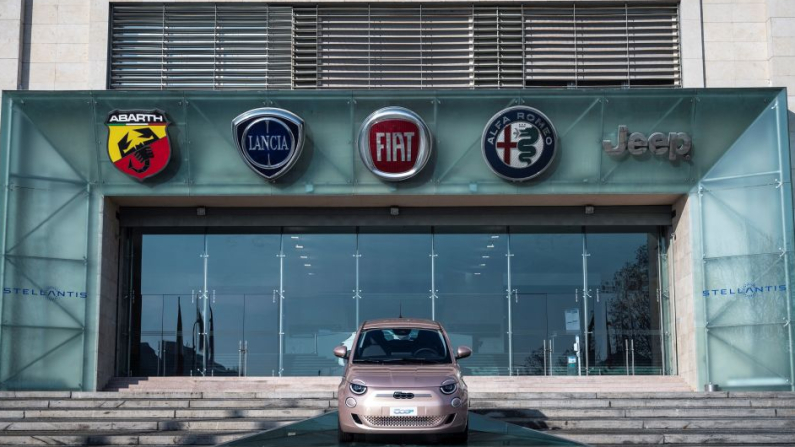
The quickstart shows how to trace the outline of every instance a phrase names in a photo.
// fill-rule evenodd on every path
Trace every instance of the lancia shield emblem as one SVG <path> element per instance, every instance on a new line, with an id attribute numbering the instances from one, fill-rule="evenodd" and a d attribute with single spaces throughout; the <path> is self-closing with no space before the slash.
<path id="1" fill-rule="evenodd" d="M 430 132 L 424 121 L 413 111 L 400 107 L 387 107 L 376 111 L 366 118 L 360 129 L 357 143 L 360 155 L 365 166 L 379 178 L 389 181 L 400 181 L 408 179 L 419 173 L 428 162 L 432 146 Z"/>
<path id="2" fill-rule="evenodd" d="M 269 180 L 275 180 L 289 171 L 295 164 L 300 156 L 304 141 L 304 121 L 299 117 L 291 112 L 276 108 L 260 108 L 247 111 L 235 118 L 232 122 L 232 133 L 237 147 L 244 160 L 252 170 Z"/>
<path id="3" fill-rule="evenodd" d="M 494 173 L 507 180 L 518 182 L 529 180 L 542 174 L 552 163 L 556 154 L 558 143 L 556 131 L 550 120 L 541 112 L 531 107 L 523 106 L 516 106 L 502 110 L 491 118 L 484 130 L 482 137 L 482 153 L 487 164 Z"/>
<path id="4" fill-rule="evenodd" d="M 138 180 L 142 181 L 159 173 L 168 165 L 171 155 L 171 150 L 167 132 L 168 120 L 165 113 L 160 110 L 145 111 L 139 110 L 113 110 L 108 116 L 106 123 L 109 130 L 108 144 L 107 148 L 109 157 L 116 168 L 122 172 Z"/>

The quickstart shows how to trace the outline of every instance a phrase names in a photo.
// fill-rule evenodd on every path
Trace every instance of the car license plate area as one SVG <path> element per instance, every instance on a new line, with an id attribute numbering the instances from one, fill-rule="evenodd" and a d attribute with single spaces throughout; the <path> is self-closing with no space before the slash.
<path id="1" fill-rule="evenodd" d="M 406 407 L 400 406 L 402 407 L 390 407 L 389 415 L 396 417 L 414 417 L 418 416 L 418 412 L 417 407 Z"/>

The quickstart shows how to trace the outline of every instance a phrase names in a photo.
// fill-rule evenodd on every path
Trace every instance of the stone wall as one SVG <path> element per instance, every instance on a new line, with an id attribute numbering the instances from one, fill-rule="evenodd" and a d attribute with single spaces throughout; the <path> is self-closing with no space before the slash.
<path id="1" fill-rule="evenodd" d="M 696 354 L 697 336 L 695 322 L 695 298 L 693 290 L 694 279 L 693 274 L 692 225 L 693 212 L 689 196 L 684 196 L 675 203 L 674 208 L 676 214 L 673 221 L 673 230 L 674 236 L 671 251 L 668 256 L 674 260 L 669 270 L 673 306 L 675 339 L 677 354 L 677 365 L 678 375 L 684 379 L 693 389 L 699 389 L 698 376 L 698 360 Z"/>

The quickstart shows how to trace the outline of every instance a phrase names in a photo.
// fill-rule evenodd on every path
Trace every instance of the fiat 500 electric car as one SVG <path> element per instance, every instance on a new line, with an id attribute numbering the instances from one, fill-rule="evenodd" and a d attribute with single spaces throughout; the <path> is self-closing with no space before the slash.
<path id="1" fill-rule="evenodd" d="M 471 355 L 471 348 L 462 346 L 452 353 L 448 336 L 440 324 L 431 320 L 397 318 L 365 321 L 354 337 L 351 349 L 343 345 L 333 349 L 336 356 L 347 360 L 345 370 L 339 388 L 339 441 L 351 442 L 356 434 L 417 434 L 442 435 L 456 442 L 465 442 L 468 431 L 468 393 L 457 361 Z"/>

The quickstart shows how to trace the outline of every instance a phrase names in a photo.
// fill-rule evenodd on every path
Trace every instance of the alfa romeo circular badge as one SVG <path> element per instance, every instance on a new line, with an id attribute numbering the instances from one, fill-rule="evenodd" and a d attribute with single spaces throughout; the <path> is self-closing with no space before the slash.
<path id="1" fill-rule="evenodd" d="M 543 173 L 553 162 L 557 149 L 558 144 L 556 131 L 550 120 L 541 112 L 531 107 L 523 106 L 514 106 L 501 111 L 491 118 L 484 130 L 482 138 L 482 153 L 488 165 L 493 172 L 504 179 L 516 182 L 525 181 L 536 177 Z"/>

